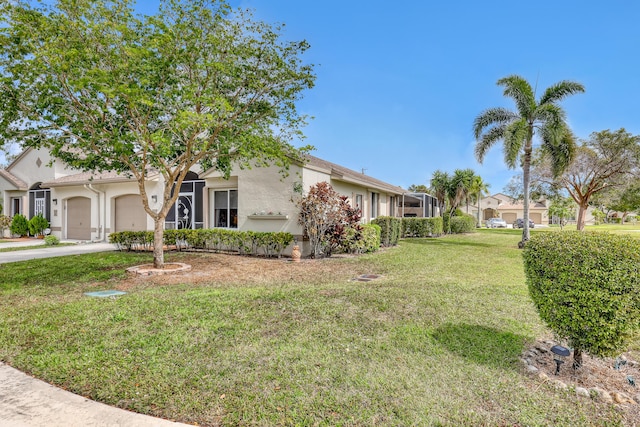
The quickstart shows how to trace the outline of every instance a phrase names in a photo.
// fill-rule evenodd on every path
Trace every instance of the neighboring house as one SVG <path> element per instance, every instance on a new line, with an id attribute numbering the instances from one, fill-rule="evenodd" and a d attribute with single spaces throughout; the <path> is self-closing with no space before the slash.
<path id="1" fill-rule="evenodd" d="M 229 179 L 225 179 L 215 170 L 192 170 L 181 186 L 179 197 L 166 219 L 165 228 L 223 228 L 258 231 L 287 231 L 301 240 L 302 229 L 297 220 L 298 210 L 294 201 L 301 191 L 307 192 L 311 186 L 323 181 L 330 183 L 337 192 L 348 197 L 351 204 L 361 208 L 365 224 L 378 216 L 399 216 L 403 214 L 402 198 L 406 190 L 343 167 L 309 155 L 306 165 L 292 164 L 287 177 L 283 177 L 275 167 L 234 170 Z M 40 212 L 50 221 L 52 233 L 60 238 L 87 241 L 104 241 L 112 231 L 153 230 L 153 222 L 144 210 L 136 180 L 124 174 L 80 172 L 66 167 L 59 161 L 53 160 L 46 150 L 27 149 L 4 170 L 0 170 L 0 192 L 4 197 L 7 214 L 12 216 L 20 212 L 30 218 Z M 162 194 L 162 175 L 150 173 L 145 185 L 151 208 L 160 208 Z"/>
<path id="2" fill-rule="evenodd" d="M 496 194 L 481 199 L 479 205 L 481 214 L 480 217 L 482 221 L 491 218 L 498 217 L 504 219 L 508 224 L 512 224 L 517 218 L 523 218 L 524 214 L 524 203 L 521 201 L 515 201 L 510 197 L 501 193 Z M 548 225 L 549 221 L 547 200 L 540 200 L 529 204 L 529 217 L 536 225 Z M 475 218 L 479 209 L 474 205 L 472 214 Z"/>

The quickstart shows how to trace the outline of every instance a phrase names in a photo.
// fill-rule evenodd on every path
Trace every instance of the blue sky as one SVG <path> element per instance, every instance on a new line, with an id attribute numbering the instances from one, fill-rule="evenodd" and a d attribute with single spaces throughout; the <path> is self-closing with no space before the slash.
<path id="1" fill-rule="evenodd" d="M 405 188 L 412 184 L 428 184 L 435 169 L 451 172 L 458 168 L 472 168 L 491 184 L 491 193 L 499 192 L 517 171 L 506 169 L 500 146 L 493 147 L 481 166 L 474 160 L 472 126 L 473 119 L 486 108 L 501 106 L 513 108 L 511 101 L 503 97 L 497 79 L 518 73 L 542 90 L 555 82 L 566 79 L 578 81 L 586 86 L 586 93 L 573 96 L 562 103 L 575 134 L 586 139 L 591 132 L 622 127 L 635 134 L 639 134 L 640 90 L 637 20 L 640 16 L 640 5 L 634 2 L 558 1 L 517 2 L 513 1 L 460 1 L 452 2 L 421 0 L 398 2 L 375 0 L 232 0 L 232 4 L 252 9 L 257 20 L 285 24 L 285 37 L 290 40 L 306 39 L 312 46 L 303 59 L 318 66 L 316 85 L 299 104 L 300 111 L 314 117 L 304 131 L 308 138 L 303 143 L 315 145 L 317 156 Z M 139 0 L 139 9 L 149 14 L 157 7 L 157 0 Z"/>
<path id="2" fill-rule="evenodd" d="M 571 127 L 579 138 L 587 138 L 591 132 L 622 127 L 635 134 L 640 133 L 640 79 L 637 23 L 640 7 L 636 2 L 556 1 L 520 2 L 508 1 L 414 1 L 394 2 L 374 0 L 337 1 L 243 0 L 240 5 L 253 9 L 258 20 L 286 23 L 286 37 L 293 40 L 306 39 L 312 46 L 305 59 L 318 65 L 316 87 L 307 93 L 299 105 L 301 111 L 315 117 L 305 130 L 306 142 L 315 146 L 317 156 L 343 165 L 397 185 L 427 184 L 435 169 L 451 172 L 457 168 L 472 168 L 491 184 L 490 192 L 499 192 L 517 171 L 506 169 L 499 146 L 492 148 L 482 166 L 473 157 L 472 121 L 484 109 L 497 106 L 514 107 L 495 83 L 499 78 L 517 73 L 539 87 L 538 93 L 559 80 L 575 80 L 586 86 L 586 92 L 563 101 Z"/>

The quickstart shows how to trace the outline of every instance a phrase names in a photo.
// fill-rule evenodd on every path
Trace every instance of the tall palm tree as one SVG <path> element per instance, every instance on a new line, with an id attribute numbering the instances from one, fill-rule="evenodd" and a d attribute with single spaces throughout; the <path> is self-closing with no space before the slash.
<path id="1" fill-rule="evenodd" d="M 490 184 L 484 181 L 481 176 L 475 175 L 472 183 L 471 190 L 471 195 L 472 201 L 476 203 L 477 207 L 477 224 L 478 228 L 481 224 L 480 216 L 481 210 L 480 202 L 484 195 L 488 194 L 489 190 Z"/>
<path id="2" fill-rule="evenodd" d="M 524 208 L 524 223 L 521 247 L 529 240 L 529 189 L 531 160 L 534 134 L 537 135 L 543 149 L 550 157 L 555 175 L 560 174 L 572 160 L 575 149 L 574 138 L 566 121 L 566 112 L 557 104 L 569 95 L 585 92 L 582 84 L 570 81 L 561 81 L 547 88 L 537 101 L 535 91 L 525 79 L 515 74 L 498 80 L 497 85 L 504 87 L 504 96 L 512 98 L 516 105 L 516 112 L 500 107 L 487 109 L 475 118 L 473 126 L 474 135 L 477 141 L 475 148 L 476 159 L 481 163 L 489 149 L 498 141 L 503 141 L 504 160 L 508 167 L 513 169 L 520 160 L 523 170 Z"/>

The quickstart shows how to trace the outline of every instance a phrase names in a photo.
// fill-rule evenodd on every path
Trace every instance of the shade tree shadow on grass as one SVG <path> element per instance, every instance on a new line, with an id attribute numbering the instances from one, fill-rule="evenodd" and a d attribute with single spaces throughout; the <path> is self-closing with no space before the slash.
<path id="1" fill-rule="evenodd" d="M 500 368 L 511 367 L 522 353 L 528 340 L 525 336 L 479 325 L 459 324 L 446 324 L 434 330 L 433 339 L 449 351 L 469 361 L 477 364 Z"/>

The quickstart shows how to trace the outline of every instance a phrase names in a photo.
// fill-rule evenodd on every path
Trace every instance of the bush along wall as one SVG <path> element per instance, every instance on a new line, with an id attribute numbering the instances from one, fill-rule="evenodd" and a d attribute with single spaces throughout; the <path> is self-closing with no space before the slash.
<path id="1" fill-rule="evenodd" d="M 376 224 L 365 224 L 367 225 L 362 225 L 360 230 L 356 230 L 352 228 L 347 229 L 342 243 L 339 249 L 341 252 L 355 254 L 369 253 L 377 251 L 380 247 L 381 243 L 380 237 L 381 233 L 381 228 Z"/>
<path id="2" fill-rule="evenodd" d="M 542 320 L 574 349 L 574 368 L 582 365 L 582 351 L 597 356 L 613 356 L 624 350 L 626 341 L 637 330 L 640 320 L 640 241 L 631 237 L 601 233 L 565 232 L 558 233 L 542 233 L 532 236 L 523 251 L 524 264 L 529 292 Z"/>
<path id="3" fill-rule="evenodd" d="M 201 250 L 205 251 L 257 255 L 264 255 L 270 257 L 281 257 L 284 249 L 292 243 L 294 239 L 292 233 L 280 232 L 248 232 L 224 229 L 182 229 L 178 230 L 164 230 L 164 244 L 170 247 L 174 247 L 178 250 Z M 109 235 L 109 241 L 117 246 L 119 250 L 126 251 L 141 250 L 148 251 L 153 250 L 153 231 L 126 231 L 124 232 L 114 232 Z"/>
<path id="4" fill-rule="evenodd" d="M 402 237 L 435 237 L 443 235 L 443 221 L 441 217 L 435 217 L 431 218 L 402 218 Z"/>
<path id="5" fill-rule="evenodd" d="M 374 219 L 370 223 L 377 225 L 381 228 L 381 234 L 380 236 L 381 244 L 386 247 L 393 246 L 397 245 L 402 233 L 402 219 L 393 217 L 386 216 L 382 216 Z"/>

